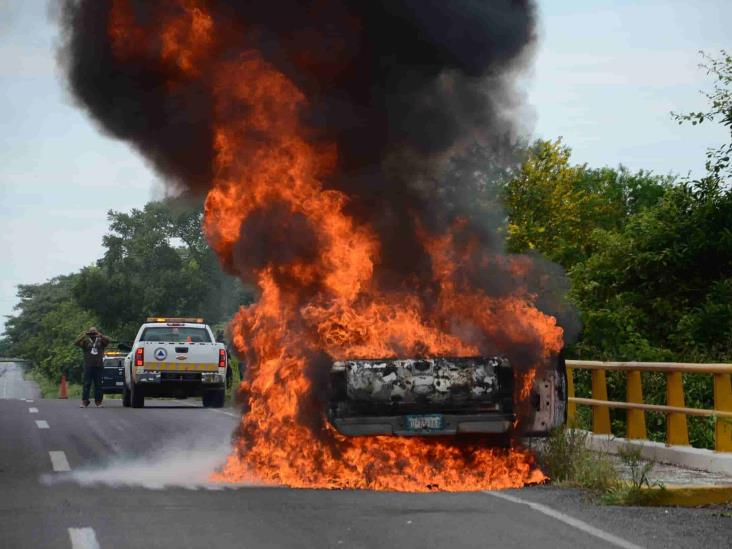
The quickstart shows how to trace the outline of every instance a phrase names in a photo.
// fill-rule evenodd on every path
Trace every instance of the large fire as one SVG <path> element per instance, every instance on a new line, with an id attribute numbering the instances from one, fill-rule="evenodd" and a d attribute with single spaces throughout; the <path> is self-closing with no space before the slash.
<path id="1" fill-rule="evenodd" d="M 273 483 L 296 487 L 361 488 L 380 490 L 468 490 L 516 487 L 545 478 L 525 448 L 494 449 L 480 439 L 368 438 L 341 437 L 327 422 L 322 404 L 323 381 L 333 359 L 420 356 L 472 356 L 487 353 L 486 340 L 504 347 L 539 346 L 537 363 L 521 369 L 523 384 L 517 398 L 526 398 L 536 368 L 562 347 L 562 331 L 553 317 L 540 311 L 534 304 L 536 297 L 526 285 L 517 282 L 511 291 L 497 297 L 476 286 L 465 273 L 478 269 L 488 278 L 496 271 L 511 273 L 518 282 L 527 270 L 527 259 L 485 251 L 466 220 L 456 217 L 447 228 L 437 233 L 417 222 L 417 239 L 431 261 L 430 299 L 425 299 L 424 281 L 404 280 L 402 286 L 380 284 L 377 274 L 385 238 L 373 226 L 347 213 L 352 197 L 324 185 L 338 167 L 338 144 L 312 138 L 301 117 L 310 104 L 306 94 L 253 47 L 232 47 L 237 31 L 217 24 L 205 0 L 166 0 L 139 20 L 128 0 L 114 0 L 106 28 L 113 53 L 121 62 L 154 56 L 165 71 L 169 94 L 194 79 L 211 96 L 213 136 L 213 175 L 205 205 L 205 227 L 208 238 L 225 265 L 247 265 L 246 279 L 256 281 L 261 294 L 256 304 L 241 309 L 230 324 L 234 345 L 247 364 L 247 375 L 239 390 L 246 405 L 233 452 L 216 479 Z"/>

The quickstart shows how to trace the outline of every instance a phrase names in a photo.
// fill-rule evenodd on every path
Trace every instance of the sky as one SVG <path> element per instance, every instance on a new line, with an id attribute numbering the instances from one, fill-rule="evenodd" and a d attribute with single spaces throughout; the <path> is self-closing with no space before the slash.
<path id="1" fill-rule="evenodd" d="M 713 83 L 699 66 L 699 50 L 710 52 L 732 48 L 732 3 L 728 0 L 539 0 L 540 30 L 533 69 L 519 83 L 529 103 L 529 124 L 533 137 L 560 138 L 573 149 L 572 161 L 598 167 L 622 164 L 633 170 L 646 169 L 662 174 L 703 175 L 705 148 L 724 142 L 725 131 L 712 125 L 678 126 L 669 113 L 703 109 L 706 105 L 700 91 Z M 75 106 L 56 66 L 55 49 L 58 37 L 46 0 L 0 0 L 0 330 L 16 302 L 16 285 L 38 283 L 93 263 L 103 254 L 102 239 L 107 227 L 106 211 L 138 208 L 163 194 L 160 178 L 125 144 L 106 137 L 84 112 Z"/>

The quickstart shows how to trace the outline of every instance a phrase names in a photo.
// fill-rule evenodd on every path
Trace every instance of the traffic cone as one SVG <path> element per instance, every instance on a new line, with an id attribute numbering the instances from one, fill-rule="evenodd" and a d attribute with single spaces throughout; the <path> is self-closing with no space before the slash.
<path id="1" fill-rule="evenodd" d="M 60 383 L 59 398 L 62 399 L 66 399 L 68 398 L 67 389 L 67 384 L 65 375 L 62 375 L 61 381 Z"/>

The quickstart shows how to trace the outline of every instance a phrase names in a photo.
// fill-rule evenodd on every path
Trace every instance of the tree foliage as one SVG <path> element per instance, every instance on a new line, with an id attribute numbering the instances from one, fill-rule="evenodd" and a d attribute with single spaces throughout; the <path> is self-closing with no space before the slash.
<path id="1" fill-rule="evenodd" d="M 44 376 L 57 382 L 63 372 L 71 379 L 79 379 L 81 356 L 72 343 L 80 333 L 92 325 L 99 324 L 93 314 L 81 308 L 73 298 L 72 289 L 77 282 L 79 274 L 64 276 L 60 276 L 41 284 L 21 285 L 18 288 L 19 303 L 16 307 L 17 314 L 9 318 L 6 324 L 4 343 L 6 353 L 32 361 L 35 370 Z"/>
<path id="2" fill-rule="evenodd" d="M 509 250 L 515 252 L 537 251 L 568 269 L 595 253 L 595 242 L 592 235 L 595 230 L 616 230 L 622 227 L 630 216 L 656 203 L 673 182 L 673 178 L 656 176 L 644 171 L 633 173 L 622 167 L 615 169 L 610 168 L 592 169 L 584 165 L 574 165 L 570 163 L 571 149 L 558 140 L 554 141 L 537 140 L 528 150 L 516 176 L 507 182 L 504 191 L 504 201 L 509 217 L 507 240 Z"/>
<path id="3" fill-rule="evenodd" d="M 508 248 L 516 252 L 536 251 L 561 264 L 568 272 L 573 287 L 569 296 L 580 313 L 583 329 L 577 342 L 566 350 L 569 357 L 602 360 L 624 360 L 732 362 L 732 190 L 724 178 L 730 176 L 731 133 L 729 142 L 707 151 L 707 176 L 695 181 L 678 182 L 669 177 L 659 177 L 646 172 L 630 173 L 624 169 L 594 169 L 570 163 L 571 150 L 559 141 L 538 141 L 529 149 L 517 175 L 506 184 L 505 193 L 509 217 Z M 708 72 L 718 77 L 714 90 L 706 95 L 710 101 L 710 111 L 675 115 L 680 122 L 698 123 L 715 121 L 732 130 L 732 58 L 725 53 L 717 60 L 706 56 Z M 713 405 L 711 376 L 684 375 L 686 405 L 710 409 Z M 708 418 L 689 418 L 690 441 L 694 446 L 713 446 L 713 422 Z M 643 374 L 644 397 L 647 403 L 665 404 L 665 377 L 661 374 Z M 625 400 L 625 374 L 614 371 L 607 376 L 610 400 Z M 665 420 L 661 414 L 646 414 L 650 438 L 664 440 Z M 590 377 L 579 371 L 575 381 L 579 396 L 589 396 Z M 615 434 L 624 434 L 625 413 L 617 410 L 611 412 Z"/>
<path id="4" fill-rule="evenodd" d="M 732 55 L 725 50 L 721 50 L 717 58 L 700 51 L 704 61 L 700 66 L 705 69 L 708 75 L 716 78 L 711 92 L 703 92 L 709 103 L 709 109 L 705 111 L 697 111 L 683 114 L 671 113 L 680 124 L 689 122 L 694 125 L 710 122 L 718 123 L 726 127 L 729 132 L 729 142 L 708 149 L 706 167 L 710 175 L 721 178 L 729 178 L 732 174 Z"/>
<path id="5" fill-rule="evenodd" d="M 202 214 L 200 209 L 171 202 L 150 202 L 142 210 L 134 209 L 129 213 L 109 211 L 110 228 L 103 241 L 106 252 L 96 265 L 83 269 L 73 290 L 74 296 L 81 306 L 95 313 L 103 324 L 123 339 L 132 339 L 141 321 L 148 316 L 163 315 L 176 316 L 201 316 L 213 322 L 218 322 L 232 314 L 241 305 L 252 301 L 252 292 L 243 288 L 239 282 L 221 271 L 218 260 L 208 246 L 202 232 Z"/>
<path id="6" fill-rule="evenodd" d="M 226 322 L 238 307 L 254 300 L 253 291 L 222 272 L 217 259 L 208 246 L 202 233 L 202 214 L 199 206 L 174 201 L 148 203 L 142 210 L 134 209 L 128 213 L 110 211 L 108 217 L 110 222 L 108 234 L 103 239 L 105 254 L 95 265 L 84 268 L 80 272 L 55 278 L 45 283 L 19 286 L 17 312 L 8 319 L 1 344 L 3 353 L 31 360 L 37 372 L 56 382 L 63 372 L 71 379 L 79 379 L 81 354 L 72 344 L 80 332 L 95 324 L 115 341 L 131 341 L 144 318 L 154 315 L 203 316 L 211 324 Z"/>
<path id="7" fill-rule="evenodd" d="M 732 193 L 724 188 L 712 177 L 693 183 L 685 183 L 667 190 L 659 204 L 632 217 L 622 229 L 617 231 L 599 230 L 593 234 L 596 252 L 571 270 L 573 285 L 572 296 L 582 314 L 584 333 L 576 348 L 582 356 L 621 360 L 653 360 L 676 359 L 688 361 L 732 359 Z"/>

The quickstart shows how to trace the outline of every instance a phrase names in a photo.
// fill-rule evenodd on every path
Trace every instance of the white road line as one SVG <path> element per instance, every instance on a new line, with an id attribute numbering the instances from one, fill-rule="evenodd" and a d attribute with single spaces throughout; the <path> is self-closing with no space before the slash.
<path id="1" fill-rule="evenodd" d="M 32 414 L 38 413 L 38 408 L 34 407 L 29 407 L 28 411 Z"/>
<path id="2" fill-rule="evenodd" d="M 555 510 L 542 504 L 537 503 L 496 491 L 484 491 L 484 493 L 489 495 L 515 503 L 526 505 L 534 510 L 544 514 L 615 546 L 627 549 L 642 549 L 641 547 L 590 525 L 580 520 Z"/>
<path id="3" fill-rule="evenodd" d="M 38 428 L 41 429 L 49 429 L 50 427 L 47 421 L 43 420 L 36 420 L 35 422 Z"/>
<path id="4" fill-rule="evenodd" d="M 49 451 L 49 455 L 52 463 L 53 471 L 56 472 L 66 472 L 70 471 L 70 466 L 67 458 L 64 451 Z"/>
<path id="5" fill-rule="evenodd" d="M 88 527 L 84 527 L 82 528 L 68 528 L 72 549 L 99 549 L 100 547 L 93 529 Z"/>

